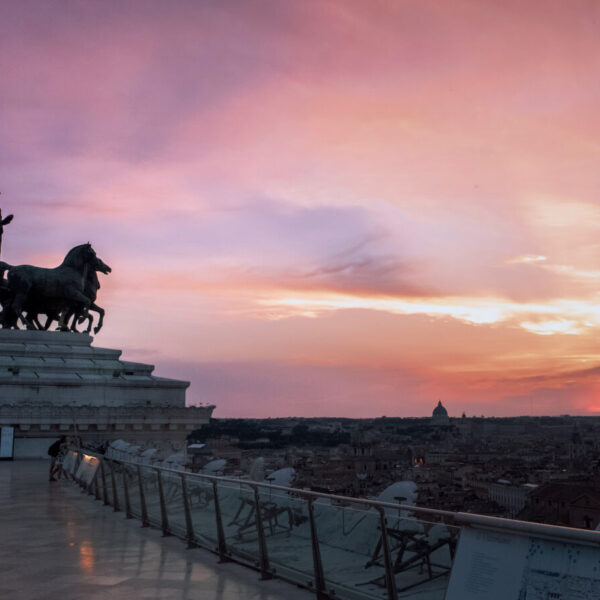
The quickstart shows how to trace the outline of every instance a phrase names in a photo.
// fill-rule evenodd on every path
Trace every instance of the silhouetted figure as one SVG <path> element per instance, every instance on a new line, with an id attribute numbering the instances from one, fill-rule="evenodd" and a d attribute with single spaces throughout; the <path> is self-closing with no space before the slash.
<path id="1" fill-rule="evenodd" d="M 2 218 L 2 214 L 0 209 L 0 254 L 1 256 L 2 241 L 4 226 L 9 224 L 13 219 L 13 215 L 11 214 L 4 218 Z"/>
<path id="2" fill-rule="evenodd" d="M 61 450 L 61 445 L 65 443 L 66 439 L 66 436 L 61 436 L 61 438 L 53 443 L 48 449 L 48 455 L 50 456 L 49 481 L 56 481 L 55 475 L 57 474 L 57 458 Z"/>

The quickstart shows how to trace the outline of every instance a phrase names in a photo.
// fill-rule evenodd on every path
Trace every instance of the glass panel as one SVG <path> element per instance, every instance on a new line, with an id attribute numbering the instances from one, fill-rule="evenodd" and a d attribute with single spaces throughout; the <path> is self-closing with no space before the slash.
<path id="1" fill-rule="evenodd" d="M 254 492 L 249 482 L 217 482 L 217 489 L 227 552 L 237 560 L 260 568 L 259 515 L 263 530 L 270 568 L 280 576 L 304 586 L 315 587 L 314 561 L 308 502 L 302 496 L 264 486 L 258 487 L 258 513 Z M 314 502 L 313 509 L 325 584 L 325 592 L 335 598 L 387 600 L 387 593 L 380 513 L 359 500 L 346 499 L 342 502 L 321 498 Z M 456 525 L 416 518 L 404 509 L 388 508 L 385 512 L 385 529 L 390 549 L 392 566 L 399 598 L 411 599 L 422 597 L 431 600 L 443 600 L 447 586 L 460 530 Z M 218 550 L 217 526 L 213 480 L 187 473 L 186 482 L 194 535 L 198 543 L 213 550 Z M 170 530 L 183 537 L 187 534 L 181 475 L 162 471 L 162 483 Z M 142 517 L 137 466 L 114 463 L 113 467 L 120 509 L 125 510 L 123 473 L 127 479 L 131 511 L 135 516 Z M 159 528 L 162 524 L 158 477 L 154 467 L 139 466 L 149 521 Z M 104 464 L 107 498 L 113 504 L 111 468 L 108 460 Z M 98 484 L 103 482 L 98 471 Z"/>
<path id="2" fill-rule="evenodd" d="M 69 480 L 75 473 L 75 469 L 77 464 L 77 453 L 71 450 L 69 450 L 64 460 L 63 469 Z"/>
<path id="3" fill-rule="evenodd" d="M 181 476 L 167 472 L 162 472 L 162 478 L 163 490 L 166 506 L 169 526 L 169 530 L 180 536 L 185 536 L 187 531 L 186 527 L 184 503 L 183 500 Z"/>
<path id="4" fill-rule="evenodd" d="M 247 562 L 258 568 L 260 564 L 260 560 L 254 498 L 254 494 L 247 484 L 242 483 L 238 484 L 227 482 L 219 482 L 217 487 L 228 554 L 235 555 L 237 559 Z"/>
<path id="5" fill-rule="evenodd" d="M 334 590 L 339 597 L 353 589 L 373 598 L 387 598 L 384 560 L 379 513 L 375 509 L 351 503 L 345 505 L 333 504 L 328 500 L 319 500 L 314 506 L 327 590 Z M 452 560 L 459 530 L 455 527 L 416 519 L 394 509 L 386 509 L 386 529 L 398 594 L 407 598 L 420 594 L 432 600 L 443 600 L 448 582 Z"/>
<path id="6" fill-rule="evenodd" d="M 142 516 L 139 487 L 137 471 L 137 468 L 130 465 L 123 465 L 127 482 L 131 513 L 140 520 Z"/>
<path id="7" fill-rule="evenodd" d="M 100 482 L 106 486 L 106 496 L 103 495 L 102 498 L 106 498 L 108 502 L 112 507 L 113 503 L 113 497 L 112 484 L 110 472 L 110 466 L 107 460 L 103 460 L 100 469 Z M 104 476 L 102 476 L 102 467 L 104 470 Z M 104 494 L 104 488 L 101 493 Z"/>
<path id="8" fill-rule="evenodd" d="M 218 550 L 218 541 L 216 525 L 216 519 L 213 486 L 211 481 L 202 479 L 198 476 L 186 476 L 186 481 L 192 521 L 195 539 L 199 544 L 212 550 Z"/>
<path id="9" fill-rule="evenodd" d="M 381 558 L 380 547 L 381 534 L 379 513 L 366 505 L 354 504 L 333 504 L 329 499 L 320 499 L 314 502 L 315 521 L 319 542 L 327 591 L 333 590 L 339 597 L 351 596 L 351 589 L 370 598 L 384 599 L 388 597 L 385 582 L 385 572 Z"/>
<path id="10" fill-rule="evenodd" d="M 74 452 L 75 456 L 75 462 L 74 466 L 72 470 L 73 475 L 75 475 L 81 463 L 83 455 L 83 452 L 79 451 L 80 452 Z"/>
<path id="11" fill-rule="evenodd" d="M 117 492 L 117 496 L 118 508 L 123 511 L 125 511 L 125 498 L 123 486 L 122 466 L 118 463 L 110 461 L 109 472 L 110 477 L 110 467 L 112 467 L 114 471 L 114 477 L 115 487 Z M 112 495 L 111 497 L 111 503 L 112 501 Z"/>
<path id="12" fill-rule="evenodd" d="M 158 484 L 158 479 L 156 471 L 152 468 L 143 466 L 140 466 L 140 471 L 141 473 L 148 519 L 150 523 L 158 527 L 162 526 L 160 499 Z"/>
<path id="13" fill-rule="evenodd" d="M 311 533 L 308 509 L 308 503 L 298 496 L 260 486 L 259 493 L 263 526 L 268 552 L 270 567 L 275 569 L 278 575 L 305 585 L 310 581 L 315 585 L 313 555 Z"/>
<path id="14" fill-rule="evenodd" d="M 397 588 L 400 595 L 418 594 L 426 594 L 434 600 L 443 600 L 449 580 L 450 571 L 460 529 L 440 522 L 432 522 L 389 513 L 397 513 L 390 510 L 387 515 L 387 527 L 394 567 Z"/>

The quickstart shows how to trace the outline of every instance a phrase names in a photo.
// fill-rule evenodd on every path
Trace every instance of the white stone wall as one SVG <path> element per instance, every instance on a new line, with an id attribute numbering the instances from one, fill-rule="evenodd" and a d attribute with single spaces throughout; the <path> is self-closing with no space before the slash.
<path id="1" fill-rule="evenodd" d="M 0 404 L 38 403 L 79 406 L 83 404 L 90 406 L 152 406 L 185 407 L 185 394 L 189 382 L 153 376 L 154 365 L 120 360 L 121 350 L 97 348 L 91 345 L 92 339 L 89 335 L 66 332 L 27 331 L 0 329 Z"/>
<path id="2" fill-rule="evenodd" d="M 20 457 L 47 456 L 47 446 L 60 435 L 74 435 L 85 441 L 103 442 L 124 437 L 139 440 L 160 440 L 174 443 L 184 441 L 189 433 L 209 421 L 214 406 L 185 407 L 185 394 L 189 382 L 153 376 L 154 366 L 121 360 L 121 350 L 92 347 L 90 336 L 78 333 L 13 330 L 0 329 L 0 425 L 15 427 L 15 456 Z"/>

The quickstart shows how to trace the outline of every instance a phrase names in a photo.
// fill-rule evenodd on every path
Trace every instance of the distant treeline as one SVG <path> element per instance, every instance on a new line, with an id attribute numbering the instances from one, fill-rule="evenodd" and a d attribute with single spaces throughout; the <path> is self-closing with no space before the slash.
<path id="1" fill-rule="evenodd" d="M 212 419 L 210 423 L 205 425 L 200 429 L 193 431 L 188 438 L 190 443 L 204 443 L 208 440 L 228 436 L 240 439 L 238 446 L 243 449 L 252 448 L 283 448 L 291 445 L 302 446 L 306 445 L 330 447 L 345 443 L 350 443 L 351 439 L 350 433 L 338 431 L 332 433 L 320 431 L 309 431 L 308 423 L 298 423 L 292 429 L 274 426 L 272 419 L 267 428 L 260 420 L 238 419 Z"/>

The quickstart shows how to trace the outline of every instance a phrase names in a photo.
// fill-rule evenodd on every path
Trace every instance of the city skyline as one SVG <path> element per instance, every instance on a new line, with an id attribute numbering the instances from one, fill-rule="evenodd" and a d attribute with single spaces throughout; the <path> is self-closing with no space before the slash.
<path id="1" fill-rule="evenodd" d="M 123 358 L 155 363 L 157 374 L 191 380 L 187 403 L 216 403 L 215 417 L 315 416 L 427 416 L 440 398 L 451 415 L 600 414 L 599 203 L 598 145 L 599 7 L 589 2 L 335 3 L 60 2 L 26 2 L 5 4 L 1 10 L 0 208 L 16 217 L 5 229 L 1 259 L 13 264 L 57 265 L 71 246 L 89 241 L 114 271 L 102 279 L 97 302 L 107 310 L 105 325 L 94 345 L 124 349 Z"/>

